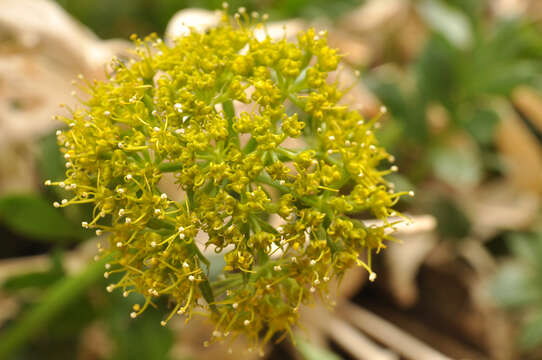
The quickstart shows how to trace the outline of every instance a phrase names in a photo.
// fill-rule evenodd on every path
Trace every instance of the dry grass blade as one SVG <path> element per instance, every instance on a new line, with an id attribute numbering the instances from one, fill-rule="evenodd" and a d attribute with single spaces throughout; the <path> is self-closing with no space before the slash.
<path id="1" fill-rule="evenodd" d="M 310 309 L 310 316 L 303 317 L 311 322 L 354 358 L 360 360 L 396 360 L 400 358 L 394 353 L 381 347 L 370 340 L 358 330 L 336 316 L 321 307 Z"/>
<path id="2" fill-rule="evenodd" d="M 444 360 L 449 358 L 428 346 L 419 340 L 387 321 L 375 315 L 368 311 L 348 303 L 346 303 L 340 306 L 340 313 L 346 318 L 372 337 L 384 344 L 388 346 L 395 351 L 408 359 L 419 360 Z"/>

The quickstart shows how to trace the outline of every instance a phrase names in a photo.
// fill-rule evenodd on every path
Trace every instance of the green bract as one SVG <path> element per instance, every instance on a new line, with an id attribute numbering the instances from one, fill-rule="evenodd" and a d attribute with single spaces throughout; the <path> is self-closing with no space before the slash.
<path id="1" fill-rule="evenodd" d="M 86 83 L 90 98 L 65 119 L 70 129 L 58 132 L 58 140 L 67 162 L 66 180 L 52 183 L 73 191 L 74 196 L 54 206 L 94 203 L 94 218 L 82 224 L 100 234 L 109 232 L 108 245 L 99 248 L 101 254 L 113 258 L 104 276 L 118 272 L 124 274 L 119 282 L 109 285 L 108 290 L 121 289 L 125 296 L 137 291 L 147 300 L 130 315 L 137 318 L 158 296 L 169 295 L 175 305 L 162 324 L 178 313 L 190 317 L 196 309 L 216 322 L 212 341 L 245 333 L 256 345 L 265 343 L 276 332 L 288 333 L 297 320 L 299 306 L 327 293 L 329 281 L 356 264 L 367 268 L 373 281 L 375 276 L 371 269 L 371 252 L 381 250 L 393 224 L 387 221 L 399 196 L 383 179 L 392 169 L 377 169 L 381 161 L 392 161 L 391 156 L 377 145 L 372 129 L 376 118 L 366 122 L 358 112 L 337 104 L 343 94 L 337 83 L 328 83 L 328 74 L 336 70 L 340 59 L 337 51 L 328 47 L 326 33 L 309 30 L 299 34 L 296 43 L 255 38 L 254 28 L 265 29 L 265 24 L 247 25 L 224 14 L 221 25 L 204 33 L 193 31 L 170 47 L 155 37 L 137 40 L 137 59 L 126 64 L 117 60 L 107 82 Z M 183 201 L 175 201 L 158 189 L 164 173 L 172 173 L 185 194 Z M 218 278 L 209 278 L 209 251 L 223 257 L 225 264 Z M 352 215 L 362 213 L 383 220 L 381 225 L 367 227 Z M 285 145 L 299 138 L 297 148 Z M 234 106 L 242 105 L 247 110 L 235 112 Z"/>

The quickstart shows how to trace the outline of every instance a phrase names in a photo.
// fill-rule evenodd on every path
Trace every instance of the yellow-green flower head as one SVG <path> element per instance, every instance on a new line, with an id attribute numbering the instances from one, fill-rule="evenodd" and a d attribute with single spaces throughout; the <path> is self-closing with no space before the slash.
<path id="1" fill-rule="evenodd" d="M 174 305 L 162 324 L 178 313 L 189 318 L 196 312 L 207 314 L 215 323 L 212 341 L 245 334 L 257 345 L 261 345 L 277 332 L 288 334 L 298 319 L 299 306 L 327 294 L 329 281 L 356 265 L 365 267 L 374 281 L 370 254 L 383 248 L 393 224 L 387 221 L 401 193 L 395 193 L 382 177 L 395 169 L 383 169 L 392 157 L 376 144 L 373 127 L 377 119 L 365 121 L 358 112 L 338 103 L 343 94 L 340 84 L 328 82 L 328 74 L 336 70 L 340 60 L 337 50 L 328 47 L 326 33 L 310 30 L 298 34 L 296 42 L 256 38 L 254 29 L 266 30 L 264 25 L 225 16 L 219 26 L 204 33 L 193 32 L 176 40 L 171 48 L 154 36 L 136 41 L 137 60 L 125 63 L 116 59 L 108 81 L 87 83 L 89 98 L 65 120 L 69 128 L 56 134 L 67 164 L 66 180 L 56 184 L 72 191 L 74 196 L 54 206 L 88 203 L 94 204 L 94 217 L 82 225 L 108 235 L 108 245 L 100 248 L 101 255 L 112 258 L 105 274 L 122 273 L 121 280 L 107 287 L 110 292 L 118 288 L 126 296 L 135 291 L 147 299 L 130 314 L 136 318 L 160 296 L 168 296 Z M 164 174 L 173 174 L 185 198 L 178 202 L 159 190 Z M 383 225 L 367 227 L 354 214 L 381 219 Z M 210 264 L 212 257 L 224 260 Z M 219 275 L 210 278 L 210 269 Z"/>

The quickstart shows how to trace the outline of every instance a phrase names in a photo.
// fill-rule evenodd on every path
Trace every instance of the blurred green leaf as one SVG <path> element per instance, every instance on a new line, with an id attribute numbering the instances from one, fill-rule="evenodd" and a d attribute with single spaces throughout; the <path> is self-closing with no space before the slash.
<path id="1" fill-rule="evenodd" d="M 454 99 L 457 97 L 457 88 L 461 85 L 459 82 L 461 78 L 459 74 L 460 69 L 458 60 L 461 59 L 461 54 L 445 37 L 434 34 L 430 39 L 420 55 L 415 67 L 415 71 L 417 76 L 417 84 L 420 97 L 425 104 L 433 102 L 439 102 L 449 108 L 452 107 Z"/>
<path id="2" fill-rule="evenodd" d="M 161 312 L 149 309 L 135 321 L 129 317 L 129 309 L 126 299 L 120 298 L 117 306 L 113 307 L 106 319 L 109 323 L 109 328 L 111 339 L 115 346 L 113 352 L 109 358 L 111 360 L 130 360 L 134 359 L 157 360 L 163 360 L 171 358 L 168 355 L 173 343 L 173 335 L 169 329 L 160 325 L 162 318 Z"/>
<path id="3" fill-rule="evenodd" d="M 499 118 L 495 110 L 488 108 L 478 108 L 466 116 L 465 127 L 474 138 L 482 145 L 490 145 L 493 140 L 496 127 L 499 121 Z"/>
<path id="4" fill-rule="evenodd" d="M 82 229 L 77 227 L 66 219 L 61 212 L 40 196 L 30 194 L 26 195 L 8 195 L 0 198 L 0 221 L 13 231 L 27 237 L 38 240 L 58 242 L 64 242 L 70 240 L 77 240 L 88 236 Z"/>
<path id="5" fill-rule="evenodd" d="M 46 293 L 41 297 L 39 302 L 21 316 L 5 331 L 0 334 L 0 359 L 6 359 L 22 348 L 32 339 L 52 325 L 49 323 L 71 304 L 81 297 L 82 293 L 91 285 L 102 277 L 104 266 L 109 259 L 105 258 L 90 264 L 84 269 L 77 274 L 72 276 L 63 278 L 48 289 Z"/>
<path id="6" fill-rule="evenodd" d="M 520 346 L 525 350 L 529 350 L 533 349 L 538 346 L 542 343 L 542 312 L 539 311 L 533 318 L 526 322 L 525 326 L 523 327 L 519 341 Z"/>
<path id="7" fill-rule="evenodd" d="M 398 173 L 392 173 L 386 176 L 386 181 L 390 181 L 389 182 L 394 184 L 394 190 L 397 192 L 410 191 L 414 189 L 414 185 L 410 182 L 408 178 Z M 407 200 L 406 197 L 405 200 Z"/>
<path id="8" fill-rule="evenodd" d="M 432 150 L 430 156 L 434 171 L 436 177 L 445 182 L 451 186 L 459 188 L 464 187 L 472 187 L 478 184 L 482 177 L 482 167 L 480 160 L 476 154 L 463 148 L 456 148 L 440 146 Z"/>
<path id="9" fill-rule="evenodd" d="M 57 144 L 56 133 L 51 133 L 40 140 L 40 156 L 37 164 L 41 173 L 43 180 L 48 179 L 52 181 L 59 181 L 64 179 L 66 170 L 65 165 L 65 160 L 64 160 Z"/>
<path id="10" fill-rule="evenodd" d="M 62 262 L 62 251 L 54 251 L 51 255 L 51 267 L 47 271 L 41 272 L 35 272 L 14 276 L 7 279 L 2 285 L 2 289 L 9 291 L 15 291 L 26 288 L 32 287 L 43 288 L 51 285 L 62 278 L 65 274 Z"/>
<path id="11" fill-rule="evenodd" d="M 529 266 L 537 266 L 542 258 L 542 237 L 538 234 L 513 233 L 508 239 L 508 244 L 512 252 L 516 257 L 522 261 L 524 265 Z"/>
<path id="12" fill-rule="evenodd" d="M 296 349 L 301 356 L 305 360 L 340 360 L 341 358 L 337 355 L 325 349 L 316 346 L 296 336 L 295 342 L 296 340 Z"/>
<path id="13" fill-rule="evenodd" d="M 520 346 L 525 350 L 530 350 L 542 344 L 542 314 L 540 306 L 542 302 L 542 233 L 513 233 L 507 240 L 514 259 L 513 262 L 504 265 L 500 269 L 491 285 L 492 294 L 498 303 L 503 306 L 520 310 L 525 314 L 529 315 L 525 320 L 519 340 Z"/>
<path id="14" fill-rule="evenodd" d="M 466 48 L 472 43 L 472 33 L 468 19 L 463 13 L 443 2 L 438 0 L 425 0 L 418 3 L 418 9 L 427 23 L 431 26 L 432 29 L 439 32 L 442 36 L 446 37 L 449 42 L 460 48 Z"/>
<path id="15" fill-rule="evenodd" d="M 512 308 L 527 305 L 533 302 L 533 301 L 542 300 L 542 292 L 531 284 L 524 268 L 519 263 L 515 263 L 511 264 L 507 264 L 501 267 L 491 286 L 492 294 L 497 301 L 502 306 Z"/>
<path id="16" fill-rule="evenodd" d="M 436 218 L 438 226 L 437 228 L 439 233 L 446 238 L 453 238 L 460 239 L 465 237 L 470 233 L 471 225 L 470 221 L 464 213 L 451 199 L 444 198 L 440 198 L 433 204 L 431 212 Z"/>

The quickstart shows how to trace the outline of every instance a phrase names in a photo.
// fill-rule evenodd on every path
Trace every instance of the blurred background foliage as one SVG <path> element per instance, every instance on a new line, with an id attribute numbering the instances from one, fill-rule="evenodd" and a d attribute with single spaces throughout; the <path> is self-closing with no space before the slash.
<path id="1" fill-rule="evenodd" d="M 542 89 L 542 11 L 537 1 L 407 0 L 372 1 L 326 0 L 232 0 L 229 7 L 269 13 L 271 22 L 301 17 L 306 23 L 330 28 L 330 40 L 336 39 L 349 67 L 362 72 L 360 84 L 367 93 L 362 111 L 371 117 L 383 103 L 389 111 L 378 136 L 397 160 L 400 171 L 389 178 L 400 189 L 416 189 L 417 198 L 398 204 L 401 209 L 413 214 L 430 214 L 437 219 L 437 229 L 428 251 L 419 250 L 424 261 L 408 264 L 418 293 L 417 302 L 402 304 L 393 283 L 393 270 L 401 268 L 397 261 L 381 263 L 384 285 L 389 279 L 390 287 L 362 289 L 354 299 L 363 299 L 367 293 L 386 303 L 390 292 L 397 302 L 388 306 L 416 317 L 421 309 L 441 318 L 442 333 L 456 333 L 453 338 L 482 358 L 506 359 L 511 358 L 534 359 L 542 357 L 542 225 L 539 206 L 542 189 Z M 0 358 L 27 359 L 170 359 L 205 359 L 212 355 L 185 345 L 180 346 L 178 338 L 191 339 L 190 328 L 160 328 L 161 312 L 153 309 L 134 322 L 127 315 L 137 298 L 124 299 L 118 294 L 106 294 L 102 267 L 80 265 L 89 259 L 69 262 L 67 257 L 94 235 L 78 226 L 93 209 L 87 207 L 56 209 L 49 204 L 65 197 L 64 190 L 36 185 L 33 191 L 0 190 L 0 233 L 3 240 L 0 258 L 8 270 L 13 259 L 36 256 L 46 260 L 35 270 L 0 277 L 0 305 L 9 315 L 0 316 Z M 172 16 L 183 8 L 219 9 L 222 2 L 211 0 L 56 0 L 59 5 L 103 39 L 128 38 L 133 32 L 142 35 L 153 32 L 163 35 Z M 506 308 L 501 330 L 509 335 L 507 352 L 490 342 L 492 325 L 455 324 L 443 314 L 453 311 L 443 303 L 441 310 L 423 308 L 424 300 L 454 289 L 457 280 L 471 295 L 481 289 L 491 294 L 478 313 L 496 317 Z M 34 184 L 42 184 L 44 179 L 63 179 L 64 167 L 52 128 L 30 139 L 30 156 L 24 158 L 35 175 Z M 348 356 L 334 345 L 330 350 L 299 338 L 297 351 L 285 346 L 272 349 L 269 358 L 335 359 Z M 427 289 L 427 284 L 445 273 L 445 281 L 436 281 L 442 289 Z M 24 101 L 9 100 L 10 107 L 24 106 Z M 392 2 L 399 10 L 387 17 Z M 73 267 L 81 272 L 78 278 L 71 277 Z M 12 162 L 4 151 L 3 162 Z M 455 353 L 442 345 L 442 352 Z M 384 20 L 371 25 L 379 15 Z M 368 13 L 376 18 L 359 17 Z M 479 279 L 474 288 L 472 277 Z M 358 302 L 370 308 L 372 303 Z"/>

